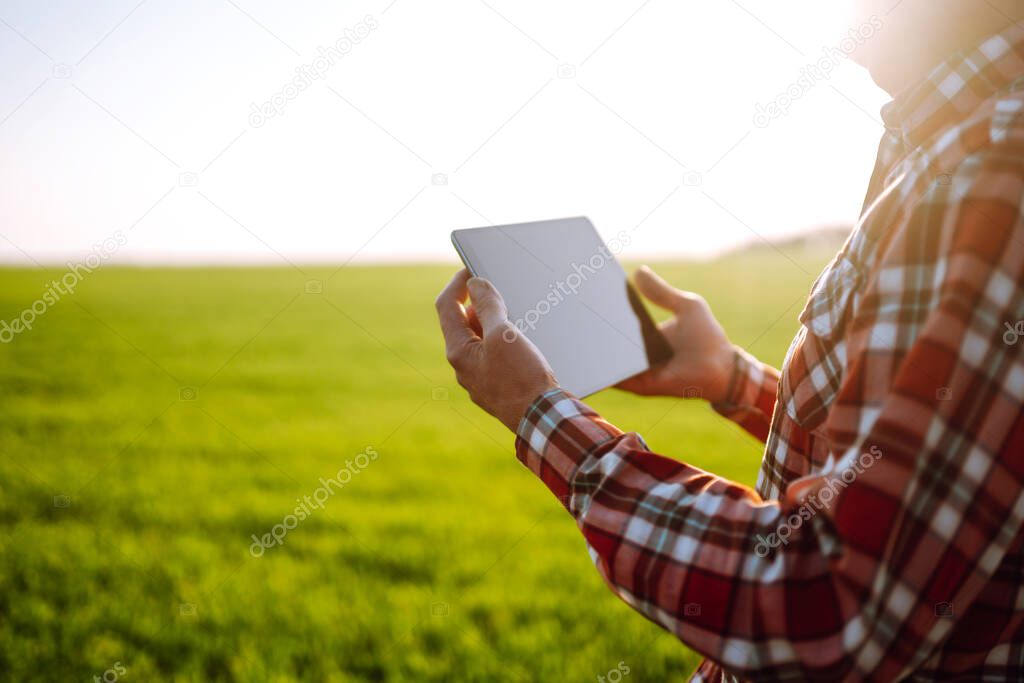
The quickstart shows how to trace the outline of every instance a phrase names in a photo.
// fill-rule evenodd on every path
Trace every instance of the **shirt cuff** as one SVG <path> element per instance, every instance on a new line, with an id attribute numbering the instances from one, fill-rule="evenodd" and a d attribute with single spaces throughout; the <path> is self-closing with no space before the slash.
<path id="1" fill-rule="evenodd" d="M 515 445 L 516 457 L 546 484 L 564 504 L 568 504 L 568 483 L 583 460 L 600 448 L 622 436 L 623 432 L 604 420 L 591 408 L 563 389 L 556 388 L 541 394 L 528 408 L 517 429 Z"/>
<path id="2" fill-rule="evenodd" d="M 767 377 L 767 373 L 764 365 L 751 355 L 742 349 L 734 346 L 734 363 L 728 390 L 723 400 L 712 405 L 716 411 L 727 416 L 750 409 L 757 406 Z"/>

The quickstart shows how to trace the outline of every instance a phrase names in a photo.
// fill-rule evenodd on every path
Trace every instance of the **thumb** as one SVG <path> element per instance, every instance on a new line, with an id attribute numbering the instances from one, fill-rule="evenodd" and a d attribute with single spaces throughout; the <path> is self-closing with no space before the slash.
<path id="1" fill-rule="evenodd" d="M 674 288 L 667 282 L 645 265 L 639 268 L 635 276 L 635 281 L 638 289 L 645 297 L 658 306 L 669 311 L 675 311 L 679 306 L 682 295 L 680 291 Z"/>
<path id="2" fill-rule="evenodd" d="M 507 309 L 501 295 L 488 280 L 474 276 L 468 282 L 468 287 L 473 306 L 485 337 L 503 327 L 507 321 Z"/>

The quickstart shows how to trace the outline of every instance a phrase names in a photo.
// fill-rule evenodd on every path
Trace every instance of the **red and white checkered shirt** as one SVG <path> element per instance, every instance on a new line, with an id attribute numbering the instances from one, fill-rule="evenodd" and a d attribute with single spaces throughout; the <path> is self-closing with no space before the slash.
<path id="1" fill-rule="evenodd" d="M 623 600 L 706 657 L 693 680 L 808 680 L 901 679 L 1024 680 L 1024 321 L 1024 114 L 1024 30 L 1013 27 L 948 61 L 882 112 L 887 128 L 861 218 L 847 243 L 814 284 L 781 373 L 741 353 L 727 404 L 715 408 L 767 443 L 756 491 L 651 451 L 636 433 L 624 433 L 560 389 L 543 394 L 529 409 L 517 430 L 516 456 L 551 489 L 577 521 L 600 573 Z"/>

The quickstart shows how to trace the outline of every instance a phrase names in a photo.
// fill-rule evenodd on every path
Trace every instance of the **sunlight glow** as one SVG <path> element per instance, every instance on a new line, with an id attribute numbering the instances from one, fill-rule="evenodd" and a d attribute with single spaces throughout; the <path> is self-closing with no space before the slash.
<path id="1" fill-rule="evenodd" d="M 585 213 L 606 236 L 627 229 L 634 237 L 625 256 L 708 255 L 747 242 L 780 237 L 855 220 L 882 127 L 877 113 L 886 96 L 841 53 L 848 23 L 846 3 L 733 1 L 716 3 L 635 2 L 610 4 L 490 1 L 305 3 L 300 10 L 266 0 L 245 2 L 243 13 L 230 3 L 153 3 L 115 2 L 85 14 L 66 1 L 56 7 L 20 0 L 6 5 L 0 16 L 21 35 L 0 24 L 0 55 L 8 67 L 0 78 L 0 223 L 0 259 L 16 262 L 72 259 L 121 229 L 129 240 L 112 258 L 119 261 L 314 261 L 455 258 L 447 237 L 451 229 Z M 253 116 L 267 101 L 279 105 L 271 116 Z M 289 86 L 298 75 L 309 85 L 300 91 Z"/>

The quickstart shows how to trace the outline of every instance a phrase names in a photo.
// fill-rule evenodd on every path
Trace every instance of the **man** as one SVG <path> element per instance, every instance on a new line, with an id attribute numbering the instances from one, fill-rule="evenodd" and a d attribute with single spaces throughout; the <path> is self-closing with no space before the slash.
<path id="1" fill-rule="evenodd" d="M 636 274 L 638 289 L 655 304 L 676 314 L 663 328 L 676 353 L 670 362 L 621 384 L 638 394 L 679 395 L 694 385 L 721 412 L 767 443 L 756 491 L 650 452 L 639 435 L 622 432 L 560 389 L 542 357 L 525 337 L 502 341 L 509 324 L 501 298 L 489 283 L 459 272 L 437 301 L 449 359 L 473 400 L 516 433 L 516 453 L 573 514 L 606 581 L 624 601 L 707 657 L 694 680 L 1024 679 L 1024 342 L 1011 334 L 1024 317 L 1024 28 L 1024 4 L 1017 0 L 861 0 L 857 11 L 883 18 L 882 29 L 854 55 L 896 99 L 883 110 L 886 129 L 861 218 L 846 244 L 814 284 L 781 374 L 731 345 L 703 299 L 674 289 L 647 268 Z M 462 308 L 468 289 L 473 308 Z"/>

